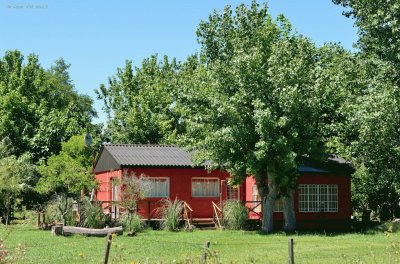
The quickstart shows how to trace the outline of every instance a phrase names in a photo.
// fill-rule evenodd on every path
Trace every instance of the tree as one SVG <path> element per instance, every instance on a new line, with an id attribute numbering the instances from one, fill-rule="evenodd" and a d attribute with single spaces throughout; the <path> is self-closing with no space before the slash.
<path id="1" fill-rule="evenodd" d="M 59 152 L 61 148 L 61 142 L 66 141 L 72 136 L 83 132 L 90 123 L 92 117 L 96 114 L 92 107 L 92 101 L 88 96 L 80 95 L 76 92 L 68 73 L 69 65 L 62 59 L 57 60 L 53 66 L 47 70 L 40 65 L 38 56 L 33 54 L 28 55 L 25 65 L 23 56 L 18 50 L 6 52 L 0 60 L 0 139 L 9 138 L 13 146 L 13 154 L 18 157 L 26 152 L 31 153 L 34 162 L 44 159 Z"/>
<path id="2" fill-rule="evenodd" d="M 398 55 L 400 52 L 400 34 L 399 36 L 400 25 L 398 22 L 400 18 L 400 3 L 396 0 L 378 0 L 374 1 L 364 0 L 333 0 L 334 3 L 345 7 L 346 11 L 344 13 L 347 17 L 351 17 L 355 19 L 355 24 L 358 28 L 359 39 L 357 43 L 357 46 L 361 51 L 364 56 L 373 56 L 384 61 L 389 62 L 396 68 L 398 73 L 400 69 L 400 58 Z M 400 75 L 397 74 L 395 83 L 400 84 Z"/>
<path id="3" fill-rule="evenodd" d="M 12 215 L 15 206 L 22 202 L 27 193 L 30 193 L 33 189 L 38 179 L 38 174 L 37 167 L 31 163 L 30 155 L 27 153 L 18 158 L 12 155 L 12 148 L 8 139 L 6 137 L 0 144 L 0 211 L 5 223 L 8 224 L 10 216 Z"/>
<path id="4" fill-rule="evenodd" d="M 393 84 L 393 77 L 395 73 L 395 69 L 381 60 L 369 60 L 359 59 L 357 67 L 352 70 L 357 73 L 358 84 L 354 84 L 360 92 L 352 100 L 348 100 L 343 106 L 342 110 L 344 118 L 338 125 L 339 131 L 338 136 L 333 140 L 333 144 L 341 155 L 353 161 L 357 170 L 353 179 L 353 194 L 354 209 L 363 213 L 373 210 L 379 216 L 382 221 L 399 214 L 399 195 L 400 179 L 397 173 L 400 168 L 399 156 L 400 136 L 398 129 L 400 122 L 399 112 L 400 94 L 397 86 Z"/>
<path id="5" fill-rule="evenodd" d="M 149 190 L 150 186 L 150 182 L 146 178 L 144 175 L 139 176 L 139 177 L 134 174 L 129 174 L 126 172 L 123 173 L 120 185 L 120 191 L 121 189 L 120 198 L 120 204 L 126 211 L 128 215 L 129 227 L 129 233 L 132 234 L 132 216 L 136 213 L 138 202 L 143 199 Z"/>
<path id="6" fill-rule="evenodd" d="M 115 144 L 119 142 L 124 143 L 128 142 L 133 143 L 172 143 L 177 134 L 181 134 L 184 129 L 179 121 L 179 116 L 176 110 L 175 105 L 177 94 L 177 77 L 179 70 L 179 65 L 174 58 L 171 63 L 165 55 L 163 62 L 159 62 L 156 55 L 142 61 L 141 67 L 137 67 L 133 69 L 131 61 L 127 61 L 124 69 L 117 68 L 117 74 L 109 78 L 109 86 L 101 85 L 99 90 L 96 91 L 99 99 L 103 100 L 109 120 L 107 126 L 108 133 L 112 136 L 112 140 Z"/>
<path id="7" fill-rule="evenodd" d="M 307 38 L 293 34 L 290 23 L 281 15 L 274 21 L 268 13 L 266 3 L 260 7 L 254 0 L 249 8 L 242 4 L 237 7 L 234 15 L 229 5 L 222 13 L 215 12 L 211 14 L 208 21 L 201 22 L 197 32 L 198 38 L 202 48 L 199 61 L 192 57 L 182 67 L 182 75 L 191 76 L 188 82 L 182 82 L 185 90 L 181 93 L 179 108 L 185 108 L 183 120 L 187 127 L 187 133 L 182 138 L 193 151 L 198 162 L 209 160 L 212 168 L 220 168 L 228 170 L 236 182 L 240 182 L 248 175 L 254 176 L 263 204 L 263 218 L 262 231 L 269 232 L 273 229 L 273 213 L 275 200 L 279 196 L 284 197 L 285 230 L 293 230 L 296 225 L 293 200 L 298 167 L 305 156 L 312 156 L 320 152 L 324 139 L 323 135 L 326 125 L 321 117 L 323 109 L 317 82 L 319 68 L 325 67 L 322 58 L 327 52 L 318 49 Z"/>
<path id="8" fill-rule="evenodd" d="M 64 217 L 67 212 L 68 197 L 78 198 L 81 190 L 90 190 L 95 187 L 95 183 L 92 179 L 91 171 L 92 153 L 91 149 L 85 146 L 83 140 L 83 135 L 79 135 L 77 136 L 73 136 L 68 142 L 62 143 L 62 150 L 58 155 L 52 156 L 48 159 L 47 164 L 42 164 L 39 169 L 42 175 L 37 186 L 37 190 L 41 193 L 53 193 L 57 195 L 59 199 L 59 209 L 65 221 Z"/>
<path id="9" fill-rule="evenodd" d="M 383 220 L 400 215 L 399 200 L 400 179 L 397 172 L 400 168 L 399 156 L 400 134 L 398 128 L 400 124 L 399 109 L 400 101 L 399 91 L 400 79 L 400 61 L 398 55 L 400 50 L 399 27 L 399 1 L 336 0 L 333 2 L 348 8 L 344 15 L 354 18 L 359 30 L 359 39 L 356 46 L 361 49 L 356 58 L 358 62 L 346 73 L 354 79 L 353 85 L 357 91 L 344 105 L 342 111 L 344 118 L 338 125 L 340 133 L 332 143 L 341 154 L 354 162 L 357 170 L 353 182 L 353 200 L 355 209 L 365 214 L 372 210 Z"/>
<path id="10" fill-rule="evenodd" d="M 19 174 L 15 173 L 15 170 L 17 166 L 17 160 L 13 157 L 9 157 L 7 158 L 3 158 L 0 162 L 0 198 L 2 202 L 3 213 L 2 214 L 5 220 L 5 224 L 8 225 L 9 221 L 9 218 L 14 206 L 18 202 L 17 199 L 18 195 L 21 190 L 20 187 L 20 181 Z"/>

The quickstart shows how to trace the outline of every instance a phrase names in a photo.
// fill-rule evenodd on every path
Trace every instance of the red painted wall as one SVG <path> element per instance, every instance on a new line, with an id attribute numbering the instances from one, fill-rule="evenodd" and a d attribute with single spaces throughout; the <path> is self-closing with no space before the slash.
<path id="1" fill-rule="evenodd" d="M 217 178 L 220 180 L 227 180 L 229 176 L 228 172 L 216 171 L 208 172 L 203 169 L 158 167 L 160 168 L 132 168 L 128 170 L 128 174 L 133 172 L 137 175 L 143 174 L 149 177 L 169 177 L 169 198 L 173 199 L 177 198 L 186 201 L 193 210 L 192 218 L 211 218 L 213 214 L 212 200 L 219 205 L 220 197 L 192 197 L 192 178 L 196 177 L 205 178 Z M 337 222 L 350 220 L 351 214 L 351 197 L 350 176 L 342 176 L 326 174 L 304 173 L 298 179 L 297 184 L 338 184 L 338 212 L 299 212 L 298 207 L 298 191 L 295 192 L 295 207 L 296 217 L 300 227 L 307 228 L 307 224 L 311 228 L 315 225 L 315 221 L 333 220 Z M 99 189 L 97 193 L 97 199 L 101 201 L 111 201 L 111 177 L 121 178 L 122 170 L 119 170 L 111 172 L 105 172 L 97 173 L 96 177 L 99 182 Z M 139 213 L 146 219 L 150 213 L 150 218 L 160 218 L 157 214 L 157 209 L 160 205 L 161 198 L 148 198 L 139 203 Z M 242 201 L 247 201 L 246 205 L 251 208 L 252 194 L 252 187 L 254 183 L 253 177 L 248 177 L 244 183 L 240 186 L 240 197 Z M 274 212 L 274 219 L 279 224 L 283 221 L 283 212 Z M 224 201 L 226 197 L 226 182 L 224 182 L 222 195 Z M 259 219 L 259 215 L 249 212 L 249 218 L 254 219 Z M 104 208 L 110 204 L 103 204 Z M 150 210 L 148 206 L 150 201 Z"/>
<path id="2" fill-rule="evenodd" d="M 112 199 L 111 194 L 112 196 L 112 184 L 111 180 L 114 178 L 120 179 L 121 177 L 121 170 L 117 170 L 115 171 L 96 173 L 96 177 L 98 184 L 98 189 L 96 195 L 97 200 L 102 201 L 106 201 L 107 202 L 103 203 L 103 208 L 107 208 L 112 204 L 107 201 L 111 201 Z"/>
<path id="3" fill-rule="evenodd" d="M 127 174 L 134 173 L 139 176 L 139 175 L 143 174 L 149 177 L 169 177 L 169 194 L 170 194 L 169 198 L 173 199 L 177 198 L 186 202 L 193 209 L 192 216 L 194 218 L 212 218 L 213 214 L 212 200 L 219 205 L 220 199 L 219 195 L 216 197 L 192 197 L 192 178 L 218 178 L 220 183 L 219 185 L 221 189 L 221 180 L 226 180 L 229 176 L 228 172 L 216 171 L 208 172 L 204 169 L 190 168 L 172 168 L 160 167 L 158 168 L 131 168 L 127 170 Z M 106 179 L 113 176 L 120 177 L 121 173 L 121 169 L 113 174 L 109 174 L 106 172 L 96 174 L 96 178 L 99 180 L 100 188 L 97 195 L 97 200 L 104 201 L 111 199 L 111 182 Z M 147 218 L 150 211 L 150 217 L 153 218 L 160 218 L 157 214 L 157 208 L 161 206 L 160 201 L 163 198 L 147 198 L 140 202 L 138 208 L 141 215 L 145 218 Z M 223 200 L 226 196 L 226 192 L 223 192 Z M 226 182 L 225 181 L 223 188 L 224 191 Z M 148 209 L 149 201 L 150 203 L 150 210 Z"/>
<path id="4" fill-rule="evenodd" d="M 327 174 L 305 173 L 300 175 L 297 181 L 297 184 L 338 184 L 338 212 L 299 212 L 298 191 L 295 191 L 294 202 L 296 217 L 299 227 L 304 228 L 314 228 L 318 223 L 316 222 L 330 222 L 334 221 L 338 224 L 338 228 L 346 223 L 350 220 L 352 211 L 351 210 L 351 184 L 349 175 L 337 175 Z M 252 201 L 252 187 L 255 183 L 254 177 L 248 177 L 246 180 L 246 201 Z M 283 212 L 274 212 L 274 220 L 281 224 L 283 220 Z M 249 218 L 254 219 L 260 219 L 259 215 L 252 212 L 249 213 Z M 251 207 L 251 203 L 247 203 L 246 206 Z"/>

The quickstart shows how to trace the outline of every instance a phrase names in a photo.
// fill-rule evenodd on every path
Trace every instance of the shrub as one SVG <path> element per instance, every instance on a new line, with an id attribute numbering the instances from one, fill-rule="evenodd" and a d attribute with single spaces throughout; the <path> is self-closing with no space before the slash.
<path id="1" fill-rule="evenodd" d="M 224 205 L 223 210 L 224 220 L 224 224 L 227 229 L 239 230 L 245 228 L 248 218 L 248 213 L 246 208 L 241 202 L 234 200 L 227 200 Z"/>
<path id="2" fill-rule="evenodd" d="M 138 214 L 134 213 L 135 214 L 130 214 L 126 213 L 120 220 L 122 224 L 125 231 L 133 232 L 135 233 L 140 232 L 144 230 L 146 226 L 144 222 L 143 222 Z M 131 229 L 131 230 L 128 229 L 132 228 Z"/>
<path id="3" fill-rule="evenodd" d="M 60 209 L 60 202 L 59 197 L 48 202 L 45 208 L 45 223 L 47 224 L 56 223 L 54 222 L 62 223 L 62 213 Z M 63 202 L 64 206 L 66 203 L 66 210 L 64 216 L 66 224 L 67 225 L 73 225 L 75 224 L 75 220 L 73 219 L 72 210 L 72 205 L 73 201 L 72 198 L 68 198 L 68 200 Z"/>
<path id="4" fill-rule="evenodd" d="M 174 200 L 166 199 L 164 200 L 163 201 L 163 206 L 159 208 L 159 213 L 162 219 L 164 219 L 162 223 L 161 222 L 161 227 L 166 230 L 173 231 L 174 231 L 178 230 L 179 226 L 179 220 L 181 216 L 184 204 L 183 201 L 176 199 Z"/>
<path id="5" fill-rule="evenodd" d="M 376 230 L 389 233 L 395 233 L 400 231 L 400 222 L 396 221 L 388 221 L 381 224 L 375 228 Z"/>
<path id="6" fill-rule="evenodd" d="M 106 218 L 104 213 L 103 212 L 102 205 L 100 201 L 92 202 L 88 199 L 90 198 L 85 197 L 83 201 L 83 205 L 81 209 L 80 215 L 81 217 L 81 223 L 83 223 L 83 226 L 90 228 L 102 228 L 105 226 Z"/>

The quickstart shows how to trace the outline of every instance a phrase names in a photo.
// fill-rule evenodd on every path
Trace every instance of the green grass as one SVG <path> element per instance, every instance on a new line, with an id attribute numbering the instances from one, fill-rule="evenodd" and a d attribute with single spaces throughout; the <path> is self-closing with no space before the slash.
<path id="1" fill-rule="evenodd" d="M 262 235 L 256 232 L 238 231 L 206 231 L 196 230 L 192 232 L 183 231 L 175 232 L 148 230 L 134 237 L 120 236 L 115 238 L 112 244 L 109 263 L 160 263 L 198 263 L 205 240 L 211 242 L 210 251 L 216 255 L 222 263 L 287 263 L 288 239 L 292 237 L 295 241 L 294 250 L 296 263 L 400 263 L 400 233 L 371 232 L 370 234 L 358 234 L 354 233 L 342 234 L 298 234 L 288 235 L 281 233 Z M 11 225 L 6 231 L 4 226 L 0 226 L 0 239 L 4 239 L 4 244 L 10 252 L 11 263 L 102 263 L 105 245 L 105 238 L 87 237 L 83 236 L 57 237 L 52 236 L 50 231 L 41 231 L 28 224 Z M 220 263 L 213 260 L 208 263 Z"/>

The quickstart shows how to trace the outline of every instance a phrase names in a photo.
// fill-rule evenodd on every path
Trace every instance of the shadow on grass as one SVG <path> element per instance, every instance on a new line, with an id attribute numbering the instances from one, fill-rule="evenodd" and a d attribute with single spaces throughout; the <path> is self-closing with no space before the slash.
<path id="1" fill-rule="evenodd" d="M 257 234 L 262 235 L 275 235 L 298 236 L 308 236 L 312 235 L 321 236 L 327 236 L 331 237 L 352 234 L 375 235 L 375 234 L 388 232 L 389 233 L 395 233 L 400 232 L 400 222 L 390 222 L 381 223 L 374 221 L 369 222 L 365 223 L 358 221 L 350 222 L 348 227 L 344 229 L 333 229 L 327 228 L 305 229 L 301 229 L 291 232 L 283 231 L 280 227 L 276 227 L 275 231 L 268 233 L 263 233 L 261 230 L 261 222 L 255 226 L 254 224 L 248 229 L 251 231 L 256 231 Z"/>

